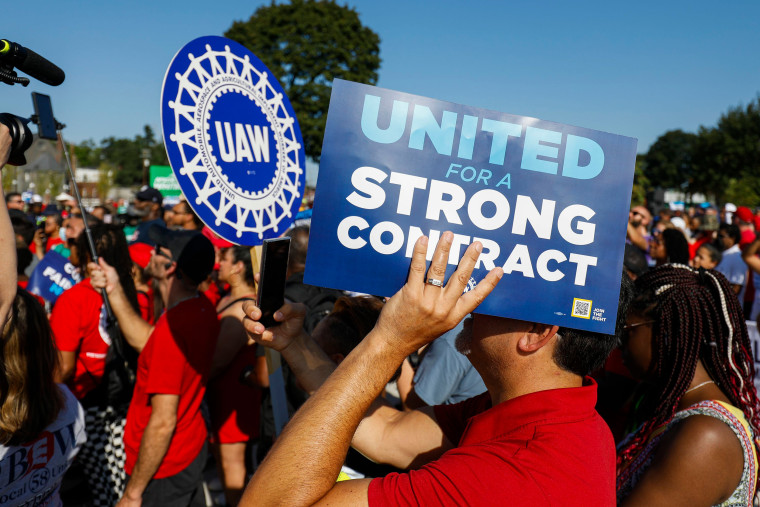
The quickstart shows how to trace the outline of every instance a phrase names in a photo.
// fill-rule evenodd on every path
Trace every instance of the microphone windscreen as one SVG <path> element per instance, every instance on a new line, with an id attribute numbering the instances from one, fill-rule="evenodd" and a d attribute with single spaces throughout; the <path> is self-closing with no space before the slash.
<path id="1" fill-rule="evenodd" d="M 61 69 L 33 51 L 26 49 L 26 56 L 22 62 L 16 64 L 16 68 L 50 86 L 58 86 L 65 80 L 65 74 Z"/>

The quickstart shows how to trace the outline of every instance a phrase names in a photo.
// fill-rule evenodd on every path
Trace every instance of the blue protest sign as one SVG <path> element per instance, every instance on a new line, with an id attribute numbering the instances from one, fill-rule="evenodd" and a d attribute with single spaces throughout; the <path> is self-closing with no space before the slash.
<path id="1" fill-rule="evenodd" d="M 502 266 L 506 274 L 496 289 L 480 306 L 477 312 L 606 333 L 614 333 L 626 227 L 636 155 L 636 140 L 598 131 L 465 106 L 336 79 L 333 86 L 316 191 L 305 277 L 305 283 L 387 296 L 393 295 L 405 282 L 414 243 L 422 234 L 430 236 L 428 260 L 442 231 L 451 230 L 455 235 L 447 276 L 451 274 L 467 244 L 478 239 L 484 247 L 470 282 L 474 286 L 493 266 Z"/>
<path id="2" fill-rule="evenodd" d="M 37 265 L 31 275 L 27 287 L 27 291 L 38 295 L 53 305 L 63 291 L 67 290 L 80 281 L 81 277 L 79 271 L 68 259 L 57 252 L 50 250 Z"/>
<path id="3" fill-rule="evenodd" d="M 164 79 L 161 104 L 163 134 L 170 163 L 186 199 L 201 220 L 220 236 L 233 243 L 251 246 L 261 244 L 263 239 L 280 236 L 290 226 L 301 203 L 305 178 L 305 158 L 302 138 L 295 114 L 286 95 L 274 76 L 254 54 L 238 43 L 219 36 L 208 36 L 195 39 L 183 47 L 172 60 Z"/>

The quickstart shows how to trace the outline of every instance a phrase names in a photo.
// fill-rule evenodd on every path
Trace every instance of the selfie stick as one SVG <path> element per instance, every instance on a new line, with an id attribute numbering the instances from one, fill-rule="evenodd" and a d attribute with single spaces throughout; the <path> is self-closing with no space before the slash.
<path id="1" fill-rule="evenodd" d="M 69 154 L 61 132 L 66 125 L 56 122 L 56 127 L 58 139 L 62 146 L 71 183 L 74 193 L 84 224 L 84 232 L 86 236 L 92 260 L 94 263 L 98 263 L 98 257 L 87 218 L 87 214 L 84 206 L 81 197 L 71 164 Z M 114 323 L 116 320 L 107 295 L 105 287 L 101 291 L 107 315 L 109 325 Z"/>

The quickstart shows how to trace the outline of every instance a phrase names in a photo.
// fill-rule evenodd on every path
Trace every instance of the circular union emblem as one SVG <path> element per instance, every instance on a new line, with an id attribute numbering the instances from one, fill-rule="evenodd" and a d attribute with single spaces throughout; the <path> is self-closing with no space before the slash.
<path id="1" fill-rule="evenodd" d="M 292 223 L 301 203 L 303 193 L 305 160 L 302 138 L 295 114 L 281 86 L 259 59 L 242 45 L 222 37 L 209 36 L 196 39 L 184 46 L 173 59 L 165 76 L 162 95 L 162 126 L 167 153 L 175 175 L 188 202 L 204 223 L 222 237 L 236 244 L 251 245 L 261 244 L 263 239 L 280 236 Z"/>

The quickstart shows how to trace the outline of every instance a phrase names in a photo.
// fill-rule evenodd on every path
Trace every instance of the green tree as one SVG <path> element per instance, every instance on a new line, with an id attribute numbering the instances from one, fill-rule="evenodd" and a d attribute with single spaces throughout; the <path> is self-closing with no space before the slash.
<path id="1" fill-rule="evenodd" d="M 652 145 L 645 158 L 645 174 L 654 185 L 669 188 L 680 188 L 689 193 L 703 193 L 719 204 L 727 201 L 753 203 L 754 196 L 760 196 L 760 96 L 746 106 L 732 107 L 720 117 L 715 127 L 700 126 L 697 135 L 677 130 L 666 132 Z"/>
<path id="2" fill-rule="evenodd" d="M 90 139 L 91 140 L 86 140 L 75 147 L 73 151 L 74 157 L 76 161 L 76 166 L 80 168 L 85 167 L 95 168 L 98 167 L 101 161 L 101 149 L 96 145 L 94 141 Z"/>
<path id="3" fill-rule="evenodd" d="M 248 21 L 236 21 L 224 35 L 246 46 L 271 70 L 283 87 L 296 113 L 304 140 L 306 154 L 316 161 L 320 158 L 332 82 L 336 78 L 375 85 L 377 81 L 380 63 L 379 36 L 360 22 L 358 14 L 353 8 L 338 5 L 333 1 L 293 0 L 286 4 L 275 4 L 259 7 Z"/>
<path id="4" fill-rule="evenodd" d="M 692 161 L 695 143 L 697 142 L 697 135 L 679 130 L 671 130 L 660 136 L 650 148 L 644 159 L 645 163 L 644 174 L 652 185 L 667 188 L 688 187 L 694 175 L 694 167 Z"/>
<path id="5" fill-rule="evenodd" d="M 631 208 L 635 206 L 645 205 L 647 193 L 651 189 L 651 185 L 645 174 L 644 168 L 645 166 L 645 155 L 638 154 L 636 157 L 634 178 L 631 199 Z"/>
<path id="6" fill-rule="evenodd" d="M 142 134 L 132 139 L 110 137 L 103 139 L 98 146 L 91 140 L 85 141 L 76 147 L 74 151 L 78 162 L 78 167 L 93 167 L 100 168 L 104 163 L 113 170 L 114 184 L 127 186 L 138 185 L 143 181 L 143 150 L 147 150 L 151 164 L 158 165 L 169 165 L 162 139 L 157 139 L 150 125 L 145 125 Z"/>

